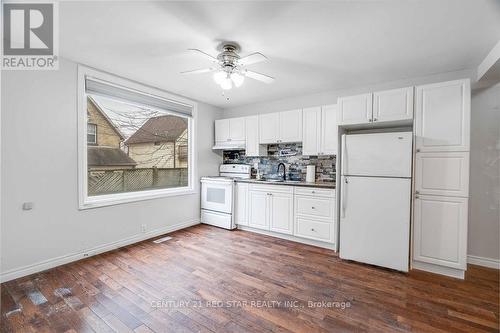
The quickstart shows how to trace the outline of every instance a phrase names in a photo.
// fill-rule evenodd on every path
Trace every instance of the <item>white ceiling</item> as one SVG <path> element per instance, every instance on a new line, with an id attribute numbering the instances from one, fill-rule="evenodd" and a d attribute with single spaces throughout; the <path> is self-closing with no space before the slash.
<path id="1" fill-rule="evenodd" d="M 113 1 L 109 2 L 81 1 L 60 3 L 60 54 L 64 57 L 201 101 L 226 108 L 257 102 L 322 91 L 348 88 L 380 82 L 476 67 L 500 38 L 500 0 L 401 0 L 395 1 L 312 1 L 188 2 Z M 270 58 L 268 62 L 249 66 L 250 69 L 276 77 L 276 81 L 269 85 L 247 79 L 242 87 L 231 90 L 228 102 L 221 94 L 220 88 L 213 82 L 211 74 L 184 76 L 178 72 L 208 66 L 210 62 L 185 50 L 197 47 L 216 56 L 215 46 L 222 40 L 234 40 L 242 45 L 242 55 L 258 51 Z"/>

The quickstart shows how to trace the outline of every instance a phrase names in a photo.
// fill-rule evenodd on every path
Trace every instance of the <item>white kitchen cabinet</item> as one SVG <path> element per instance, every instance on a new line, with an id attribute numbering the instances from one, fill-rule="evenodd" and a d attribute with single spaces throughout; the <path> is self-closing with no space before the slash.
<path id="1" fill-rule="evenodd" d="M 298 142 L 302 142 L 302 110 L 294 110 L 290 111 L 286 111 L 259 115 L 259 128 L 260 144 L 268 144 L 283 143 Z"/>
<path id="2" fill-rule="evenodd" d="M 229 142 L 245 142 L 245 118 L 243 117 L 241 118 L 233 118 L 217 120 L 215 122 L 215 137 L 216 143 Z"/>
<path id="3" fill-rule="evenodd" d="M 230 130 L 229 128 L 230 124 L 229 119 L 222 119 L 220 120 L 216 120 L 215 123 L 215 141 L 218 142 L 225 142 L 230 141 Z"/>
<path id="4" fill-rule="evenodd" d="M 296 187 L 294 199 L 295 218 L 294 235 L 298 237 L 333 243 L 335 242 L 335 194 L 334 190 L 328 189 L 322 189 L 306 187 Z"/>
<path id="5" fill-rule="evenodd" d="M 280 129 L 279 122 L 280 120 L 279 113 L 269 113 L 267 114 L 263 114 L 259 115 L 259 128 L 260 144 L 270 144 L 277 143 L 279 139 L 279 127 Z"/>
<path id="6" fill-rule="evenodd" d="M 417 194 L 468 197 L 469 189 L 469 152 L 448 152 L 444 153 L 417 153 L 415 161 L 415 189 Z"/>
<path id="7" fill-rule="evenodd" d="M 416 87 L 415 132 L 416 138 L 416 152 L 469 151 L 470 139 L 470 81 L 467 79 L 419 86 Z"/>
<path id="8" fill-rule="evenodd" d="M 249 198 L 248 203 L 249 207 L 248 208 L 248 225 L 251 227 L 260 229 L 269 230 L 269 207 L 268 193 L 264 191 L 249 190 L 248 194 Z"/>
<path id="9" fill-rule="evenodd" d="M 373 115 L 372 122 L 378 122 L 392 121 L 413 120 L 413 87 L 407 87 L 405 88 L 395 89 L 373 93 Z"/>
<path id="10" fill-rule="evenodd" d="M 293 194 L 289 193 L 283 193 L 271 191 L 269 192 L 270 212 L 270 230 L 276 232 L 287 234 L 293 234 Z"/>
<path id="11" fill-rule="evenodd" d="M 293 234 L 293 187 L 289 186 L 271 185 L 256 185 L 252 184 L 249 189 L 249 226 L 254 228 L 263 229 L 286 234 Z"/>
<path id="12" fill-rule="evenodd" d="M 235 191 L 236 195 L 235 200 L 235 223 L 238 225 L 248 225 L 248 193 L 249 185 L 244 183 L 235 183 Z"/>
<path id="13" fill-rule="evenodd" d="M 332 231 L 334 227 L 333 224 L 322 222 L 322 221 L 307 219 L 300 217 L 296 217 L 296 228 L 295 235 L 299 237 L 320 241 L 325 242 L 332 242 L 333 233 Z"/>
<path id="14" fill-rule="evenodd" d="M 245 139 L 245 119 L 246 118 L 243 117 L 239 118 L 231 118 L 229 119 L 230 123 L 229 130 L 230 128 L 230 139 L 233 141 L 244 141 Z"/>
<path id="15" fill-rule="evenodd" d="M 321 126 L 321 107 L 312 107 L 303 109 L 303 137 L 302 154 L 308 156 L 312 155 L 314 156 L 318 155 L 320 150 L 321 132 L 320 130 Z"/>
<path id="16" fill-rule="evenodd" d="M 280 143 L 301 142 L 302 140 L 302 109 L 279 112 L 279 124 L 280 126 L 278 142 Z"/>
<path id="17" fill-rule="evenodd" d="M 347 125 L 366 124 L 372 122 L 372 117 L 373 105 L 372 101 L 373 95 L 372 93 L 343 97 L 338 98 L 338 125 Z"/>
<path id="18" fill-rule="evenodd" d="M 259 116 L 249 116 L 245 118 L 245 156 L 254 156 L 256 157 L 261 156 L 267 156 L 267 147 L 259 143 Z"/>
<path id="19" fill-rule="evenodd" d="M 414 230 L 414 250 L 413 256 L 416 261 L 463 270 L 466 270 L 466 262 L 468 198 L 451 197 L 429 196 L 420 195 L 415 199 Z"/>
<path id="20" fill-rule="evenodd" d="M 338 135 L 337 112 L 337 104 L 333 105 L 322 106 L 321 119 L 321 129 L 320 148 L 319 155 L 336 155 L 338 146 Z"/>
<path id="21" fill-rule="evenodd" d="M 303 155 L 311 155 L 315 156 L 320 155 L 333 155 L 337 154 L 338 131 L 337 120 L 336 105 L 327 105 L 329 106 L 318 107 L 314 107 L 303 109 Z"/>

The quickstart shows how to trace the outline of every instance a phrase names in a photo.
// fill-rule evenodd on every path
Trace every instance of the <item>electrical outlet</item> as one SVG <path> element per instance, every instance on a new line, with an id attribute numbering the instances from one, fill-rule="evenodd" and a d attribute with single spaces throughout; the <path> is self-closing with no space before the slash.
<path id="1" fill-rule="evenodd" d="M 142 224 L 141 227 L 141 231 L 142 233 L 146 233 L 146 228 L 147 230 L 146 224 Z"/>

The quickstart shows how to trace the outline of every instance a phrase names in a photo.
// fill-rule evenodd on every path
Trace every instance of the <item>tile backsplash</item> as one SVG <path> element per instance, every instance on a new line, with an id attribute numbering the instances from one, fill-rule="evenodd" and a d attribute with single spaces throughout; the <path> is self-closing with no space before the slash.
<path id="1" fill-rule="evenodd" d="M 280 162 L 284 163 L 286 167 L 287 179 L 298 180 L 305 180 L 306 176 L 306 165 L 316 165 L 316 181 L 335 182 L 336 168 L 335 170 L 336 160 L 335 155 L 325 156 L 302 156 L 302 143 L 292 143 L 290 144 L 282 144 L 268 145 L 268 156 L 256 157 L 247 157 L 244 150 L 238 151 L 223 151 L 223 163 L 234 163 L 247 164 L 253 166 L 257 162 L 260 173 L 265 177 L 271 177 L 277 175 L 277 167 Z M 252 172 L 254 175 L 255 171 L 252 167 Z"/>

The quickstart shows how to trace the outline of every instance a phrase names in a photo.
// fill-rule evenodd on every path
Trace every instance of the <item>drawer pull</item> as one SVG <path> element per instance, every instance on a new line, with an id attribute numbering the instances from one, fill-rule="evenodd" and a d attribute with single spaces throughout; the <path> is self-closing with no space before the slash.
<path id="1" fill-rule="evenodd" d="M 315 207 L 313 206 L 310 208 L 315 209 Z"/>
<path id="2" fill-rule="evenodd" d="M 311 191 L 312 194 L 316 194 L 315 193 L 314 189 L 313 191 Z"/>
<path id="3" fill-rule="evenodd" d="M 310 230 L 314 232 L 316 230 L 314 228 L 310 228 L 312 229 Z"/>

